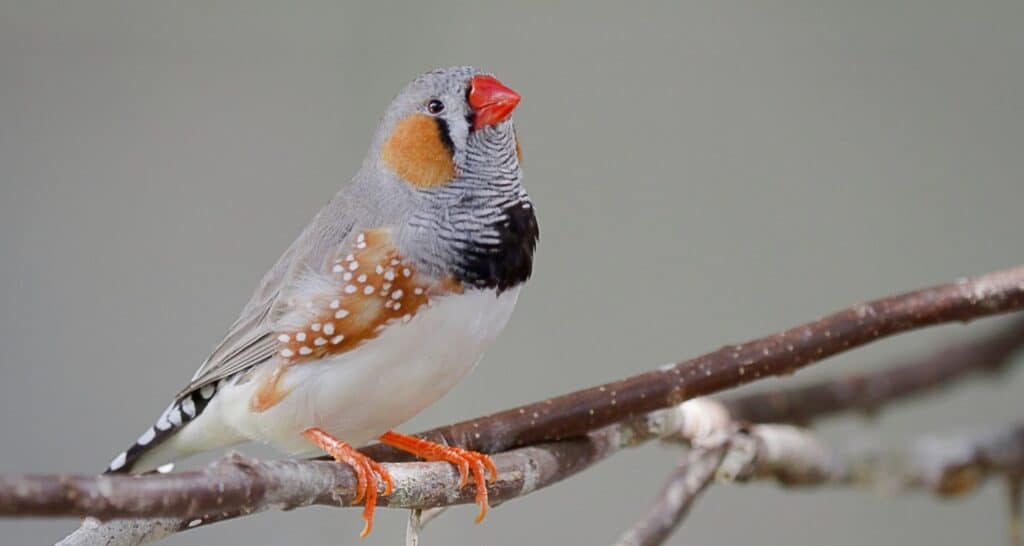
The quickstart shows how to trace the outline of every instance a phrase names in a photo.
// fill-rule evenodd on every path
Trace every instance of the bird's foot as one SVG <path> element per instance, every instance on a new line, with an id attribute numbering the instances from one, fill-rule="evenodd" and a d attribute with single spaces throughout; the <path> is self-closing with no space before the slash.
<path id="1" fill-rule="evenodd" d="M 451 447 L 422 439 L 390 431 L 378 438 L 381 442 L 407 452 L 428 461 L 443 461 L 448 462 L 456 466 L 460 475 L 460 487 L 466 487 L 470 473 L 474 480 L 476 489 L 475 502 L 479 507 L 479 511 L 475 521 L 479 523 L 487 513 L 488 501 L 487 482 L 484 477 L 485 471 L 490 474 L 490 479 L 492 483 L 497 480 L 497 470 L 491 457 L 485 454 L 456 447 Z"/>
<path id="2" fill-rule="evenodd" d="M 320 429 L 315 427 L 304 430 L 303 435 L 339 462 L 348 464 L 353 470 L 356 476 L 356 493 L 352 503 L 357 504 L 365 499 L 363 514 L 365 525 L 359 537 L 365 537 L 372 531 L 374 514 L 377 500 L 379 482 L 384 481 L 384 496 L 390 495 L 393 487 L 391 477 L 383 466 L 358 451 L 350 445 L 341 441 Z"/>

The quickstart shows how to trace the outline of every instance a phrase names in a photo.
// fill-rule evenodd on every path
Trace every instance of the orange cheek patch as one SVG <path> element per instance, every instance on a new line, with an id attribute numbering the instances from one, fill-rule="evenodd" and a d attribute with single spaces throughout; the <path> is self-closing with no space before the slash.
<path id="1" fill-rule="evenodd" d="M 423 114 L 413 114 L 398 123 L 384 144 L 381 151 L 381 160 L 400 177 L 408 183 L 416 187 L 429 188 L 441 185 L 453 179 L 456 171 L 451 152 L 446 146 L 440 133 L 440 128 L 436 120 Z"/>
<path id="2" fill-rule="evenodd" d="M 337 291 L 325 297 L 321 309 L 307 326 L 301 329 L 277 333 L 278 351 L 282 363 L 262 381 L 250 402 L 251 410 L 262 412 L 276 405 L 289 393 L 278 382 L 291 365 L 322 359 L 351 350 L 376 337 L 387 328 L 404 324 L 432 303 L 432 299 L 462 292 L 463 286 L 453 279 L 429 280 L 417 274 L 415 266 L 404 260 L 392 244 L 388 230 L 367 230 L 356 235 L 348 254 L 331 263 L 331 274 L 337 283 Z"/>

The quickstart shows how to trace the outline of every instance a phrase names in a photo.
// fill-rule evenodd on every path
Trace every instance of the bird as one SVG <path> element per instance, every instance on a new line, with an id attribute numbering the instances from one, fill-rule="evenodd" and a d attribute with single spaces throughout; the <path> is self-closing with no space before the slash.
<path id="1" fill-rule="evenodd" d="M 485 454 L 439 444 L 396 432 L 395 428 L 441 398 L 472 370 L 509 321 L 522 287 L 531 276 L 539 232 L 534 206 L 521 182 L 521 149 L 511 116 L 522 97 L 491 74 L 469 65 L 436 69 L 418 76 L 395 96 L 382 117 L 360 169 L 319 212 L 260 281 L 254 293 L 224 337 L 158 419 L 134 443 L 111 461 L 105 473 L 141 473 L 163 468 L 193 454 L 251 441 L 267 444 L 293 456 L 321 451 L 352 467 L 357 479 L 355 502 L 364 504 L 362 537 L 370 533 L 379 490 L 389 495 L 393 484 L 386 469 L 356 449 L 374 439 L 429 461 L 446 461 L 458 467 L 461 488 L 474 482 L 479 523 L 488 508 L 487 483 L 498 475 L 492 459 Z"/>

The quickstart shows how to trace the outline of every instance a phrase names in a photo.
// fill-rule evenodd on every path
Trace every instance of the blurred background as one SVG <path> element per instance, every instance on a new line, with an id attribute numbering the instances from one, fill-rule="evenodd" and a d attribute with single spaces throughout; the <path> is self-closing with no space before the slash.
<path id="1" fill-rule="evenodd" d="M 260 277 L 312 216 L 358 168 L 376 123 L 392 96 L 412 77 L 437 66 L 467 63 L 487 68 L 525 97 L 515 116 L 525 155 L 525 181 L 539 212 L 542 234 L 535 274 L 508 329 L 474 374 L 402 430 L 411 432 L 611 380 L 802 322 L 858 301 L 1018 264 L 1024 260 L 1024 69 L 1024 5 L 1020 2 L 706 2 L 640 7 L 623 3 L 431 3 L 343 6 L 335 2 L 6 2 L 0 3 L 0 462 L 0 472 L 96 472 L 152 422 L 224 333 Z M 995 482 L 974 496 L 951 503 L 920 496 L 886 498 L 851 490 L 784 491 L 774 485 L 716 486 L 700 501 L 671 543 L 693 545 L 746 543 L 812 545 L 1001 543 L 1005 536 L 1004 490 Z M 649 445 L 620 455 L 564 483 L 502 506 L 476 527 L 471 506 L 454 509 L 426 529 L 424 544 L 599 544 L 612 542 L 640 514 L 678 458 L 677 448 Z M 821 425 L 823 436 L 835 443 L 882 441 L 896 445 L 925 432 L 956 433 L 1020 419 L 1024 369 L 899 406 L 869 420 L 853 416 Z M 358 511 L 314 508 L 241 519 L 178 535 L 166 544 L 400 544 L 407 513 L 381 510 L 373 536 L 360 542 Z M 905 335 L 829 361 L 785 380 L 789 384 L 889 363 L 1000 326 L 994 319 Z M 0 543 L 50 544 L 78 525 L 72 521 L 0 521 Z"/>

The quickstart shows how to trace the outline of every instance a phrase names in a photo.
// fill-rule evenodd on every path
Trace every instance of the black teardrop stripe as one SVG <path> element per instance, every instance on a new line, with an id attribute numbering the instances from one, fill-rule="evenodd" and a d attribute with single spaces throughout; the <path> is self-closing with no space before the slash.
<path id="1" fill-rule="evenodd" d="M 533 257 L 539 237 L 539 228 L 532 205 L 528 202 L 522 202 L 505 209 L 503 215 L 504 219 L 492 228 L 498 232 L 498 243 L 491 245 L 481 245 L 468 249 L 461 264 L 456 268 L 455 275 L 456 279 L 470 286 L 481 288 L 494 288 L 500 293 L 526 281 L 532 275 Z"/>
<path id="2" fill-rule="evenodd" d="M 128 473 L 132 471 L 135 464 L 149 451 L 153 449 L 168 439 L 190 422 L 201 415 L 220 387 L 221 383 L 210 384 L 207 389 L 199 389 L 192 391 L 178 399 L 167 409 L 158 422 L 151 427 L 154 436 L 144 443 L 137 441 L 123 453 L 125 461 L 118 466 L 109 465 L 103 474 L 120 473 Z M 186 401 L 190 402 L 194 410 L 191 415 L 182 408 Z M 158 425 L 166 423 L 168 427 L 161 429 Z M 114 459 L 117 461 L 121 455 Z"/>
<path id="3" fill-rule="evenodd" d="M 440 117 L 434 117 L 435 120 L 438 127 L 438 132 L 444 146 L 450 154 L 454 155 L 454 143 L 450 134 L 450 129 L 447 121 Z"/>

